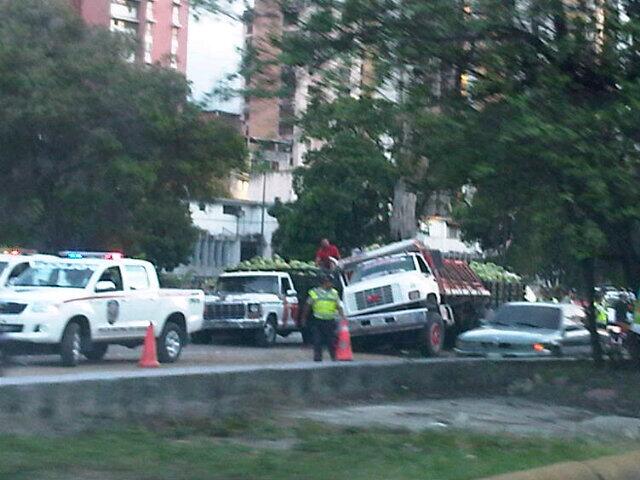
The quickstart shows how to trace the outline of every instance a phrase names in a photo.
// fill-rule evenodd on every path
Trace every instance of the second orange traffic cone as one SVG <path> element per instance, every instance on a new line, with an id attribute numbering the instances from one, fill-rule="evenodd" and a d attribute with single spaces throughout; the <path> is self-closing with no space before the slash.
<path id="1" fill-rule="evenodd" d="M 154 333 L 153 324 L 150 324 L 147 329 L 144 341 L 142 355 L 139 364 L 140 367 L 147 368 L 156 368 L 160 366 L 157 356 L 156 341 Z"/>
<path id="2" fill-rule="evenodd" d="M 350 337 L 348 325 L 348 321 L 346 319 L 342 319 L 339 326 L 337 338 L 336 349 L 336 361 L 353 361 L 353 356 Z"/>

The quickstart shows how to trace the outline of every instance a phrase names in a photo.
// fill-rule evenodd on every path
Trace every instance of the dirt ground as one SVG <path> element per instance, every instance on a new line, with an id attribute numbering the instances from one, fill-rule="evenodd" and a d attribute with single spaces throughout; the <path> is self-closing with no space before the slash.
<path id="1" fill-rule="evenodd" d="M 640 418 L 626 417 L 615 415 L 602 415 L 585 409 L 532 401 L 519 398 L 494 397 L 490 398 L 436 399 L 413 402 L 348 407 L 332 409 L 308 410 L 294 414 L 294 418 L 306 419 L 343 427 L 404 429 L 415 432 L 429 431 L 463 431 L 484 434 L 504 434 L 525 437 L 529 436 L 627 441 L 640 445 Z"/>

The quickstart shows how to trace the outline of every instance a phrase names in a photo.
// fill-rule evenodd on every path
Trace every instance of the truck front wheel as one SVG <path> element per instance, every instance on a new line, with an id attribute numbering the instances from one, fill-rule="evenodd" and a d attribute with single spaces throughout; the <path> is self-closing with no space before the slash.
<path id="1" fill-rule="evenodd" d="M 186 333 L 176 324 L 172 322 L 167 322 L 163 331 L 157 341 L 157 346 L 158 360 L 162 363 L 173 363 L 177 361 L 186 342 Z"/>
<path id="2" fill-rule="evenodd" d="M 106 343 L 91 343 L 91 345 L 83 351 L 84 356 L 91 361 L 99 361 L 103 359 L 107 352 L 109 345 Z"/>
<path id="3" fill-rule="evenodd" d="M 276 341 L 277 333 L 277 321 L 273 316 L 269 316 L 263 327 L 255 332 L 255 342 L 258 346 L 263 347 L 270 347 L 274 345 Z"/>
<path id="4" fill-rule="evenodd" d="M 429 357 L 438 356 L 442 350 L 444 342 L 445 331 L 444 324 L 440 315 L 432 313 L 428 317 L 427 324 L 418 333 L 418 346 L 422 355 Z"/>
<path id="5" fill-rule="evenodd" d="M 60 346 L 60 353 L 62 364 L 63 366 L 72 367 L 77 366 L 81 358 L 82 346 L 81 328 L 79 324 L 72 320 L 66 327 L 63 334 Z"/>

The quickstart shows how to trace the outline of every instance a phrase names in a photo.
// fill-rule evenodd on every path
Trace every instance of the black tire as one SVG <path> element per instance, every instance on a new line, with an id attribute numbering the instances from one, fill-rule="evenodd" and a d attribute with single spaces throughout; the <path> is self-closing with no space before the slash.
<path id="1" fill-rule="evenodd" d="M 277 333 L 277 319 L 273 316 L 269 316 L 263 327 L 255 331 L 254 341 L 256 345 L 263 348 L 267 348 L 271 347 L 276 343 Z"/>
<path id="2" fill-rule="evenodd" d="M 443 349 L 445 332 L 444 324 L 440 314 L 429 314 L 427 325 L 418 331 L 418 347 L 422 355 L 428 357 L 434 357 L 439 355 Z"/>
<path id="3" fill-rule="evenodd" d="M 627 347 L 631 360 L 636 367 L 640 367 L 640 336 L 632 332 L 629 332 L 627 338 Z"/>
<path id="4" fill-rule="evenodd" d="M 70 322 L 66 327 L 63 334 L 60 346 L 60 353 L 62 365 L 66 367 L 74 367 L 78 365 L 82 354 L 82 342 L 83 344 L 81 329 L 80 325 L 75 322 Z"/>
<path id="5" fill-rule="evenodd" d="M 168 321 L 165 326 L 160 336 L 157 340 L 157 351 L 159 363 L 173 363 L 178 360 L 185 345 L 187 336 L 183 329 L 174 322 Z"/>
<path id="6" fill-rule="evenodd" d="M 103 359 L 106 354 L 108 350 L 109 345 L 106 343 L 91 343 L 88 347 L 83 350 L 83 354 L 88 360 L 93 361 L 99 361 Z"/>

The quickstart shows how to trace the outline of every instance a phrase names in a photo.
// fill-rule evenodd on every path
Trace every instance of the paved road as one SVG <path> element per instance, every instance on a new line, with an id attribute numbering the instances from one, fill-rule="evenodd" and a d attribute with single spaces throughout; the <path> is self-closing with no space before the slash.
<path id="1" fill-rule="evenodd" d="M 212 345 L 190 345 L 186 347 L 179 362 L 171 365 L 162 365 L 161 369 L 174 369 L 195 366 L 284 364 L 311 361 L 312 353 L 309 347 L 303 346 L 299 334 L 292 334 L 286 339 L 278 338 L 277 346 L 267 349 L 254 347 L 247 343 L 232 339 L 225 339 Z M 21 356 L 13 358 L 13 364 L 4 370 L 4 374 L 9 377 L 62 375 L 74 373 L 108 371 L 130 371 L 138 369 L 137 362 L 141 354 L 141 348 L 131 349 L 118 346 L 111 346 L 104 360 L 97 363 L 84 362 L 76 368 L 61 367 L 59 356 L 52 355 L 44 356 Z M 406 352 L 394 350 L 377 349 L 366 353 L 354 353 L 354 360 L 382 360 L 407 356 Z"/>

